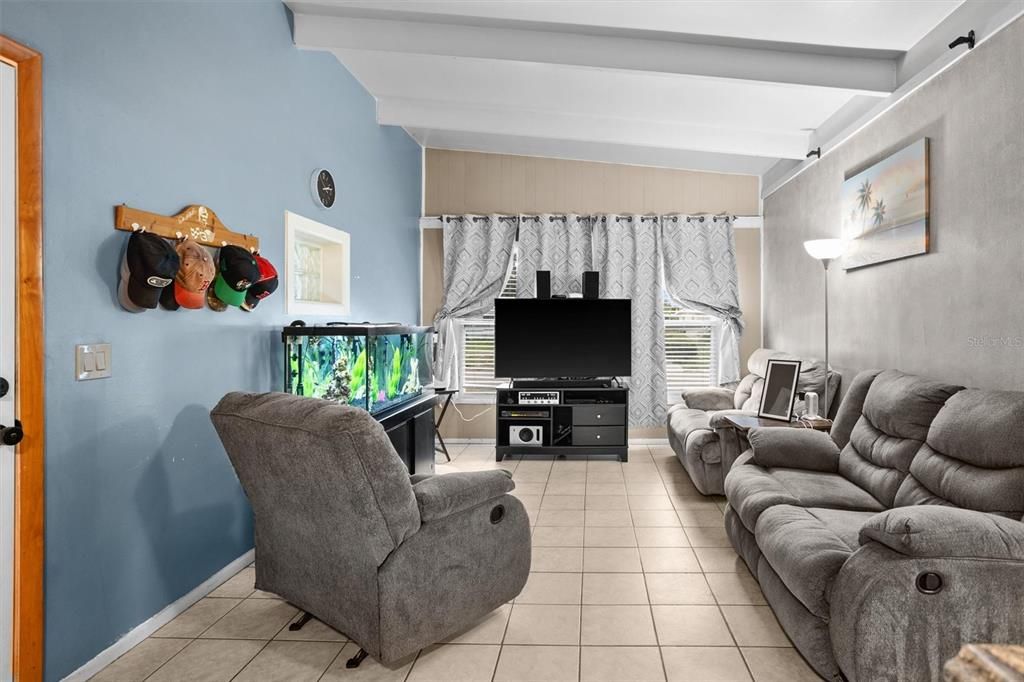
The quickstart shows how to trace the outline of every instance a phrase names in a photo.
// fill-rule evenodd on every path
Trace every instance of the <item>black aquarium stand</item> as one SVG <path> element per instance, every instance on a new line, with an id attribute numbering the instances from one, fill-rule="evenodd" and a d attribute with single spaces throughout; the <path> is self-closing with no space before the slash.
<path id="1" fill-rule="evenodd" d="M 374 416 L 382 425 L 393 446 L 411 474 L 433 474 L 435 461 L 434 452 L 435 435 L 434 408 L 436 401 L 436 395 L 431 391 Z"/>
<path id="2" fill-rule="evenodd" d="M 628 388 L 603 386 L 600 381 L 587 384 L 532 381 L 496 389 L 496 458 L 500 463 L 506 455 L 582 456 L 587 455 L 617 456 L 622 462 L 628 461 Z M 542 432 L 539 444 L 512 443 L 515 427 L 540 427 Z M 530 398 L 553 402 L 534 403 Z"/>

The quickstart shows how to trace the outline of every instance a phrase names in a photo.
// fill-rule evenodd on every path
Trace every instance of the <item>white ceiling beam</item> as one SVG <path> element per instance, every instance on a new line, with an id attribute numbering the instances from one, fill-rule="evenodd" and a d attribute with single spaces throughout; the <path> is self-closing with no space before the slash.
<path id="1" fill-rule="evenodd" d="M 981 43 L 1022 13 L 1024 6 L 1023 0 L 967 0 L 898 60 L 897 83 L 898 87 L 922 81 L 967 51 L 966 45 L 950 51 L 948 44 L 958 36 L 965 35 L 971 30 L 975 30 L 977 43 Z"/>
<path id="2" fill-rule="evenodd" d="M 820 134 L 812 136 L 810 146 L 822 148 L 822 157 L 794 163 L 783 158 L 762 176 L 762 198 L 767 197 L 810 168 L 823 157 L 834 151 L 918 89 L 956 64 L 959 60 L 970 57 L 971 50 L 964 45 L 951 50 L 947 43 L 970 30 L 975 30 L 976 45 L 980 45 L 1024 15 L 1024 3 L 1020 0 L 968 0 L 933 30 L 901 59 L 900 85 L 892 94 L 863 111 L 852 120 L 844 121 L 845 126 L 830 126 Z M 841 119 L 838 113 L 833 119 Z"/>
<path id="3" fill-rule="evenodd" d="M 896 86 L 897 60 L 890 53 L 874 50 L 797 45 L 735 39 L 686 39 L 670 34 L 631 31 L 624 35 L 609 31 L 599 34 L 514 27 L 481 26 L 339 15 L 339 6 L 331 6 L 330 12 L 313 2 L 288 2 L 294 13 L 293 38 L 299 48 L 328 50 L 351 49 L 487 59 L 722 78 L 758 82 L 843 89 L 856 94 L 889 94 Z"/>
<path id="4" fill-rule="evenodd" d="M 380 124 L 401 126 L 407 128 L 456 131 L 581 141 L 598 140 L 612 144 L 779 158 L 803 158 L 807 150 L 808 134 L 804 132 L 750 130 L 734 128 L 721 128 L 675 122 L 564 113 L 529 109 L 529 102 L 516 103 L 510 102 L 508 107 L 499 108 L 474 106 L 458 102 L 446 102 L 404 98 L 383 97 L 377 99 L 377 119 Z"/>

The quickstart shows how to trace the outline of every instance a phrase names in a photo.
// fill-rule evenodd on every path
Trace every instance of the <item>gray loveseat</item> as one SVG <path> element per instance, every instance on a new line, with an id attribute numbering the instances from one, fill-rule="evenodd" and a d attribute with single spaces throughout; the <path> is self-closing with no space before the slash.
<path id="1" fill-rule="evenodd" d="M 681 402 L 670 407 L 667 422 L 668 440 L 674 452 L 688 473 L 696 488 L 705 495 L 721 495 L 724 491 L 724 479 L 732 464 L 742 451 L 743 444 L 733 429 L 724 426 L 723 417 L 732 414 L 756 414 L 759 408 L 769 359 L 802 360 L 801 372 L 797 387 L 798 393 L 814 391 L 822 398 L 822 410 L 824 403 L 824 363 L 820 360 L 800 358 L 784 352 L 761 348 L 752 353 L 748 361 L 748 372 L 734 389 L 715 387 L 683 390 Z M 841 377 L 834 370 L 829 379 L 830 396 L 835 397 Z M 796 414 L 803 413 L 803 402 L 798 400 L 794 408 Z"/>
<path id="2" fill-rule="evenodd" d="M 508 494 L 515 485 L 504 470 L 410 477 L 379 423 L 364 411 L 326 401 L 277 393 L 259 394 L 229 393 L 210 415 L 254 511 L 256 587 L 276 594 L 350 637 L 366 652 L 387 664 L 462 630 L 519 594 L 527 579 L 531 562 L 530 526 L 522 502 Z"/>
<path id="3" fill-rule="evenodd" d="M 955 654 L 963 642 L 1024 642 L 1024 393 L 971 390 L 890 370 L 861 373 L 852 383 L 837 414 L 831 435 L 800 429 L 752 429 L 749 450 L 738 458 L 726 479 L 726 528 L 732 543 L 756 577 L 768 601 L 791 640 L 816 671 L 826 678 L 859 681 L 940 679 L 943 662 Z"/>

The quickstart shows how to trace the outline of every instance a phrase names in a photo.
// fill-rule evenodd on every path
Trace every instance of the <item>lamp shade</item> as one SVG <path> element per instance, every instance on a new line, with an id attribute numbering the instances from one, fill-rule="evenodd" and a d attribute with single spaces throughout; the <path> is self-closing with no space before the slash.
<path id="1" fill-rule="evenodd" d="M 844 240 L 840 239 L 818 239 L 803 242 L 803 245 L 808 254 L 812 257 L 819 260 L 831 260 L 837 258 L 843 254 L 846 245 Z"/>

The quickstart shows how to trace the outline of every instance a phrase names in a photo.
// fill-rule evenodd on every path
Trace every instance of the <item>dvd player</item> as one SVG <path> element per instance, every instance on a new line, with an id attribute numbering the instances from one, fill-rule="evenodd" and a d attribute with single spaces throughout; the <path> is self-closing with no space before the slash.
<path id="1" fill-rule="evenodd" d="M 546 419 L 550 417 L 550 412 L 546 409 L 541 410 L 535 409 L 502 409 L 500 416 L 503 418 L 523 418 Z"/>

